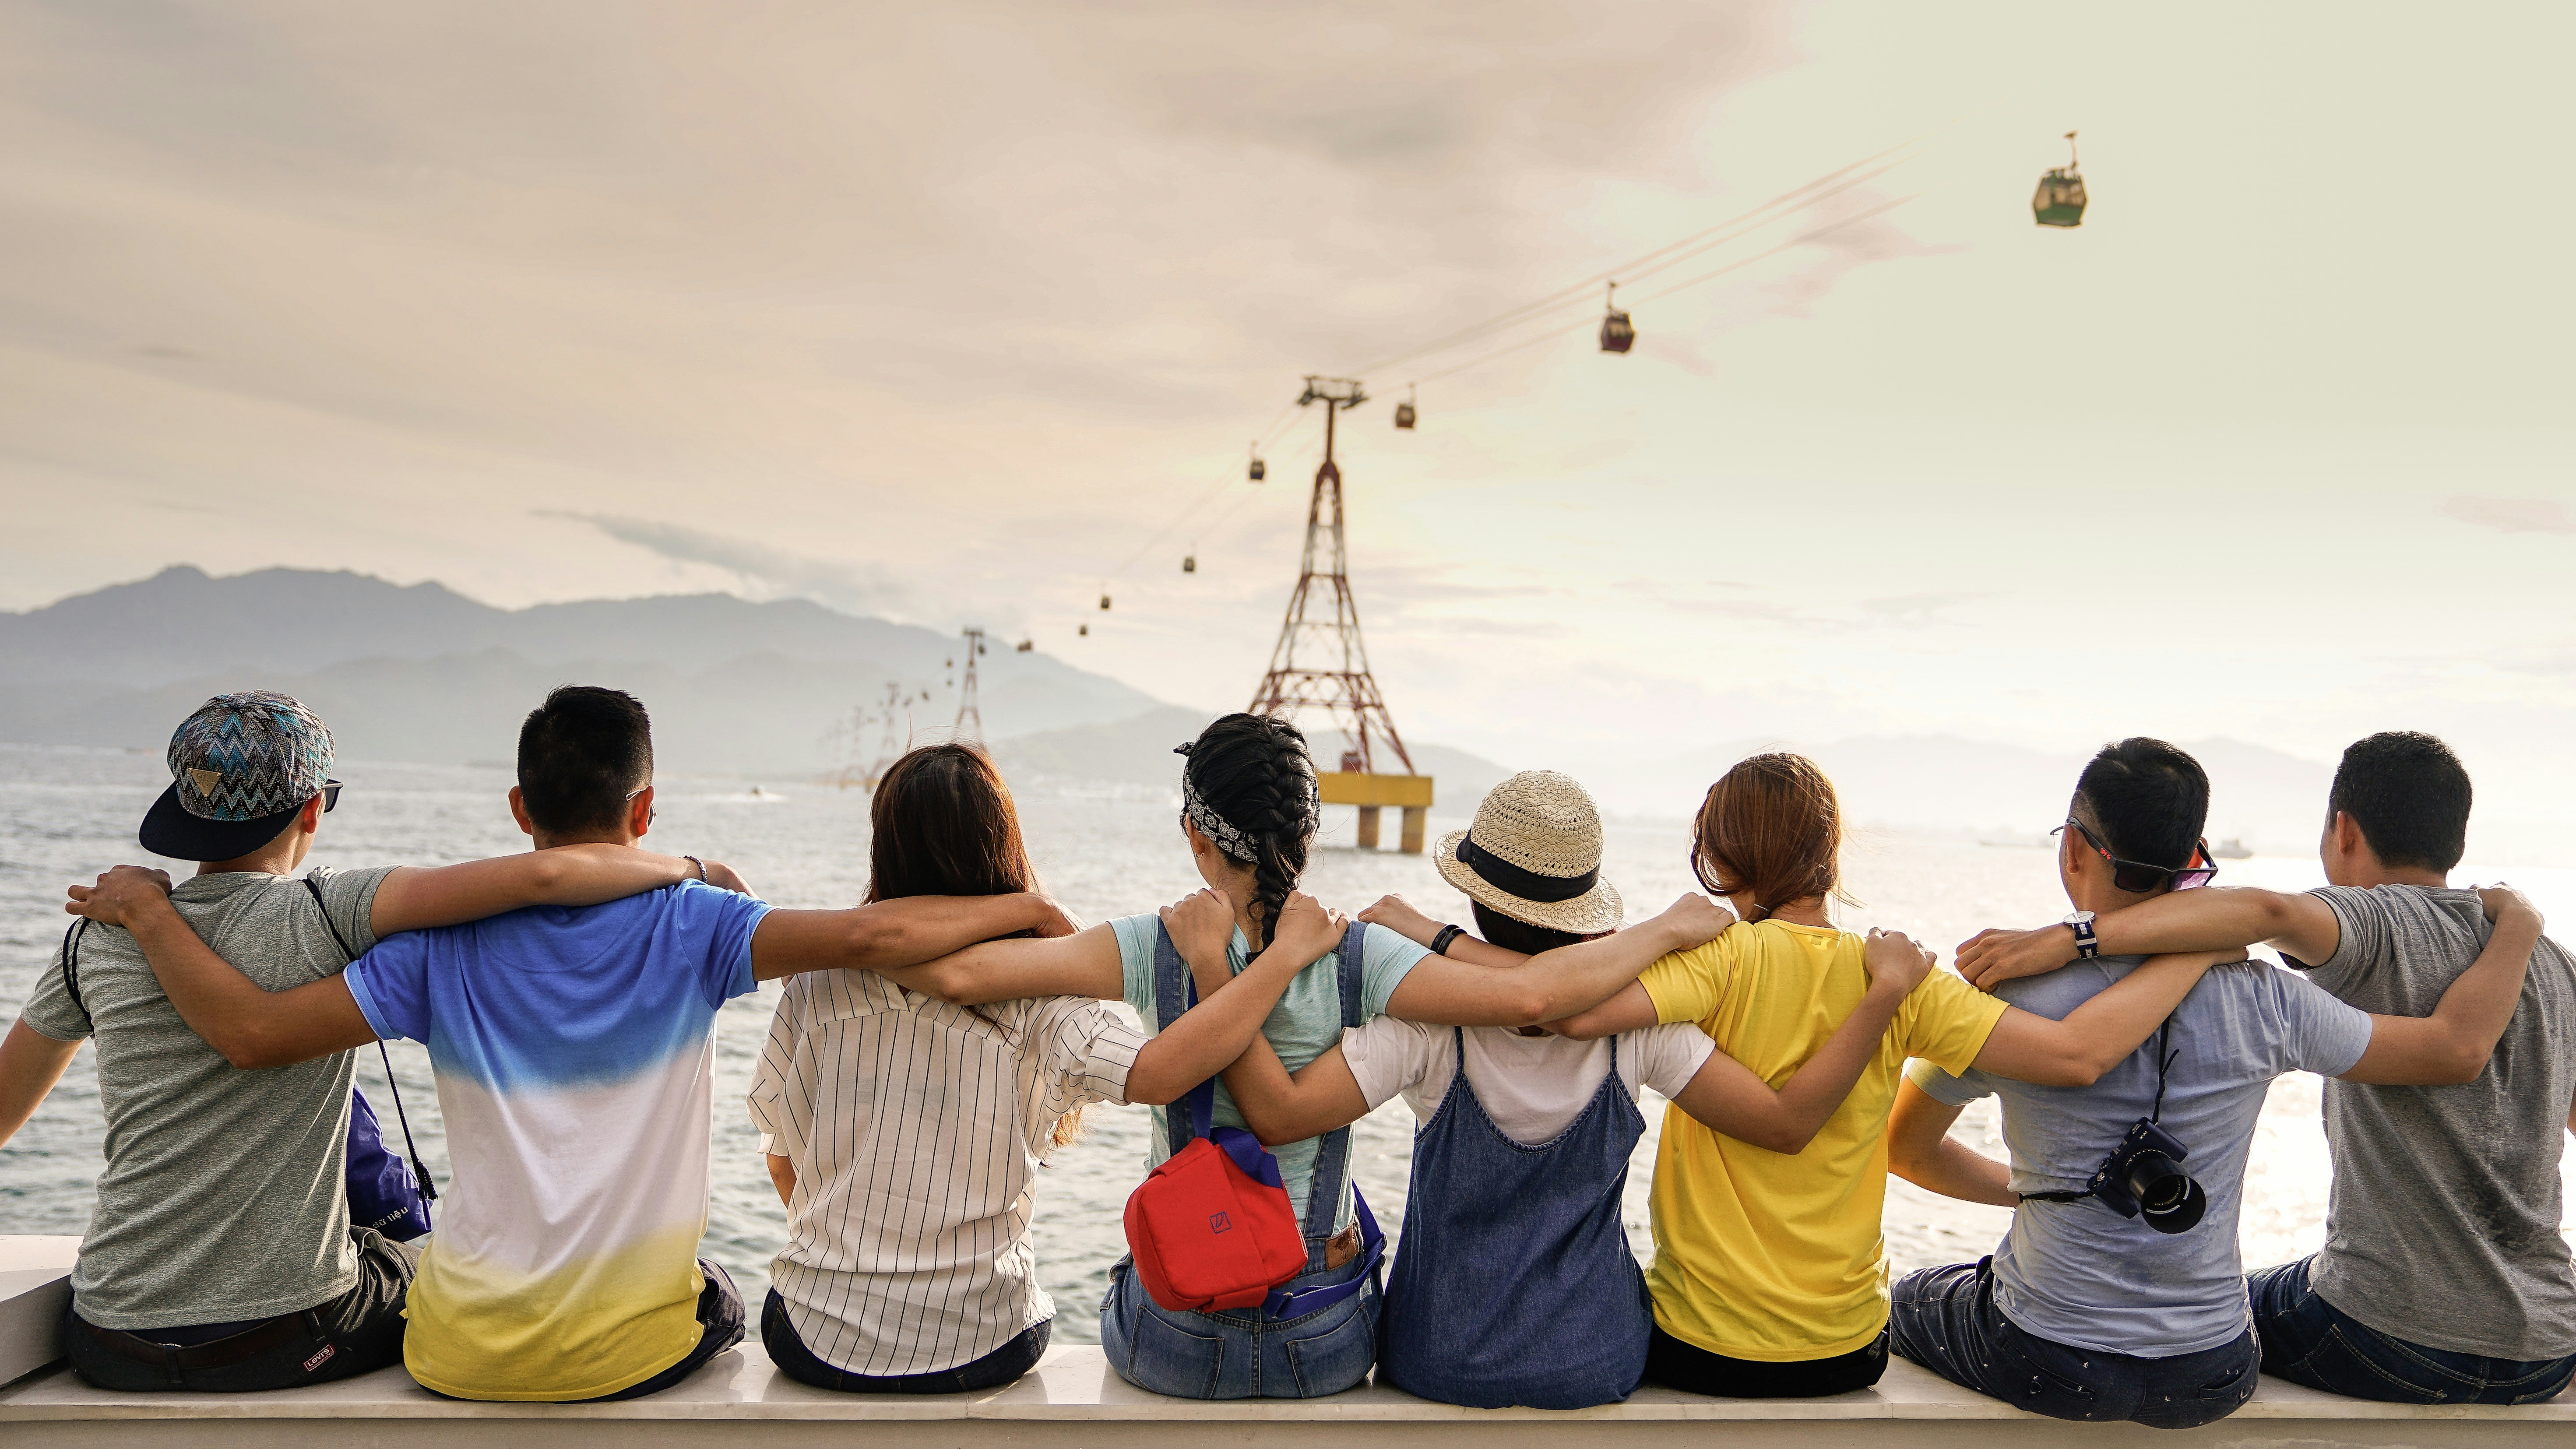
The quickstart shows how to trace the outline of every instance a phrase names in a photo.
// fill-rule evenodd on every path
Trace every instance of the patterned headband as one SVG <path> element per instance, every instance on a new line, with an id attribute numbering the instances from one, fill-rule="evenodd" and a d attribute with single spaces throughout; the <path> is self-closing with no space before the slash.
<path id="1" fill-rule="evenodd" d="M 1204 801 L 1184 772 L 1182 787 L 1185 816 L 1225 855 L 1246 865 L 1258 863 L 1258 851 L 1250 835 L 1224 819 Z"/>

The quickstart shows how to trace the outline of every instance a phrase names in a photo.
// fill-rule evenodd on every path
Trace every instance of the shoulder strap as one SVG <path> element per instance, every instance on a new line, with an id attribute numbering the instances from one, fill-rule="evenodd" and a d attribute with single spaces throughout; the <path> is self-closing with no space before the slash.
<path id="1" fill-rule="evenodd" d="M 407 1118 L 385 1043 L 380 1037 L 377 1042 L 412 1169 L 424 1202 L 434 1202 L 439 1198 L 434 1182 L 421 1159 L 409 1129 Z M 354 963 L 356 956 L 330 916 L 319 875 L 316 871 L 303 878 L 303 883 L 314 900 L 328 932 L 343 956 L 345 964 Z"/>
<path id="2" fill-rule="evenodd" d="M 86 1025 L 95 1033 L 95 1023 L 80 993 L 77 970 L 77 952 L 90 920 L 84 916 L 74 921 L 66 930 L 62 954 L 61 975 L 67 992 L 73 1004 L 80 1012 Z"/>
<path id="3" fill-rule="evenodd" d="M 1194 975 L 1179 955 L 1167 928 L 1158 921 L 1155 954 L 1155 979 L 1156 1031 L 1167 1029 L 1197 1003 Z M 1189 1091 L 1180 1101 L 1157 1109 L 1164 1118 L 1166 1146 L 1175 1154 L 1192 1141 L 1209 1134 L 1213 1125 L 1213 1097 L 1217 1078 L 1213 1076 Z"/>

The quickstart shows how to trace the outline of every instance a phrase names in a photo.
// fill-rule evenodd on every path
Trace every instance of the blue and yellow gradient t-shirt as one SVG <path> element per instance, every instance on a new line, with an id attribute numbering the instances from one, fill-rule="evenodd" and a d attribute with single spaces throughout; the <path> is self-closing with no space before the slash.
<path id="1" fill-rule="evenodd" d="M 436 1205 L 433 1234 L 408 1298 L 405 1366 L 422 1386 L 457 1398 L 564 1402 L 618 1392 L 680 1361 L 699 1341 L 697 1247 L 708 1217 L 713 1021 L 724 1000 L 754 991 L 749 942 L 766 904 L 693 881 L 601 906 L 528 908 L 475 923 L 390 936 L 346 971 L 350 991 L 376 1034 L 428 1045 L 447 1131 L 453 1180 Z"/>

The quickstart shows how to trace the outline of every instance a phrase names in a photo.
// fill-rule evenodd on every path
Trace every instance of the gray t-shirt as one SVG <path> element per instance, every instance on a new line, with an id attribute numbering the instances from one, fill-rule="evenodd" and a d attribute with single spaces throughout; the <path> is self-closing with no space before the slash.
<path id="1" fill-rule="evenodd" d="M 2329 1075 L 2349 1070 L 2369 1046 L 2370 1018 L 2285 970 L 2248 963 L 2209 970 L 2172 1015 L 2167 1050 L 2177 1054 L 2168 1077 L 2159 1124 L 2189 1150 L 2182 1164 L 2209 1195 L 2205 1217 L 2188 1232 L 2168 1236 L 2095 1200 L 2023 1202 L 1993 1260 L 1997 1302 L 2009 1319 L 2032 1334 L 2077 1348 L 2162 1359 L 2219 1347 L 2245 1334 L 2251 1320 L 2237 1240 L 2242 1181 L 2261 1106 L 2274 1077 L 2298 1069 Z M 2159 1084 L 2154 1037 L 2089 1088 L 2040 1087 L 1974 1070 L 1956 1078 L 1919 1059 L 1908 1074 L 1926 1093 L 1950 1106 L 1999 1095 L 2015 1192 L 2079 1191 L 2134 1122 L 2152 1113 Z M 2142 958 L 2117 956 L 2003 984 L 1996 993 L 2025 1010 L 2059 1021 L 2137 967 Z"/>
<path id="2" fill-rule="evenodd" d="M 2576 1085 L 2576 959 L 2544 937 L 2532 958 L 2520 1001 L 2484 1073 L 2467 1085 L 2427 1087 L 2329 1083 L 2324 1098 L 2325 1126 L 2334 1166 L 2326 1243 L 2312 1269 L 2312 1286 L 2333 1306 L 2377 1330 L 2424 1347 L 2518 1361 L 2548 1360 L 2576 1352 L 2576 1277 L 2562 1225 L 2561 1154 Z M 2450 984 L 2475 961 L 2491 929 L 2474 891 L 2385 884 L 2374 888 L 2325 887 L 2312 892 L 2334 909 L 2342 932 L 2335 954 L 2311 970 L 2309 979 L 2362 1010 L 2389 1015 L 2429 1016 Z"/>
<path id="3" fill-rule="evenodd" d="M 357 1283 L 343 1176 L 355 1056 L 345 1051 L 300 1064 L 254 1071 L 237 1070 L 184 1024 L 127 931 L 91 923 L 78 946 L 77 978 L 87 1020 L 65 987 L 59 946 L 23 1011 L 27 1026 L 58 1041 L 94 1036 L 106 1135 L 97 1206 L 71 1280 L 79 1313 L 101 1327 L 130 1330 L 262 1319 L 326 1302 Z M 209 946 L 265 989 L 288 989 L 339 973 L 346 964 L 305 884 L 255 872 L 188 878 L 171 893 L 180 914 Z M 377 942 L 370 919 L 376 888 L 391 868 L 322 874 L 327 909 L 351 948 L 362 953 Z"/>

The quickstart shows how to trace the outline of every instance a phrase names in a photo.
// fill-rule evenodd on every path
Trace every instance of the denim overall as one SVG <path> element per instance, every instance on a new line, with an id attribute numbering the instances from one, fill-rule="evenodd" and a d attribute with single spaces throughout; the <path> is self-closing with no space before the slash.
<path id="1" fill-rule="evenodd" d="M 1307 1270 L 1285 1286 L 1291 1294 L 1366 1277 L 1359 1292 L 1317 1310 L 1278 1317 L 1264 1307 L 1204 1313 L 1163 1309 L 1152 1301 L 1125 1256 L 1115 1265 L 1101 1311 L 1101 1345 L 1113 1369 L 1126 1381 L 1153 1392 L 1188 1399 L 1307 1398 L 1340 1392 L 1363 1384 L 1376 1357 L 1376 1323 L 1381 1302 L 1374 1258 L 1365 1248 L 1340 1268 L 1325 1268 L 1325 1245 L 1332 1236 L 1351 1155 L 1351 1130 L 1346 1126 L 1321 1137 L 1303 1220 Z M 1156 1000 L 1158 1027 L 1175 1021 L 1188 1007 L 1190 974 L 1164 930 L 1156 946 Z M 1344 1026 L 1363 1024 L 1362 959 L 1364 928 L 1355 923 L 1345 934 L 1336 961 Z M 1193 1139 L 1187 1113 L 1159 1107 L 1166 1125 L 1165 1140 L 1175 1152 Z"/>
<path id="2" fill-rule="evenodd" d="M 1612 1038 L 1612 1067 L 1578 1118 L 1549 1143 L 1526 1147 L 1494 1125 L 1469 1084 L 1462 1032 L 1456 1028 L 1457 1069 L 1439 1110 L 1414 1138 L 1410 1195 L 1398 1254 L 1387 1285 L 1379 1379 L 1423 1398 L 1464 1406 L 1572 1409 L 1625 1400 L 1644 1374 L 1652 1318 L 1648 1290 L 1623 1228 L 1622 1200 L 1630 1159 L 1645 1126 L 1617 1071 L 1617 1038 Z"/>

